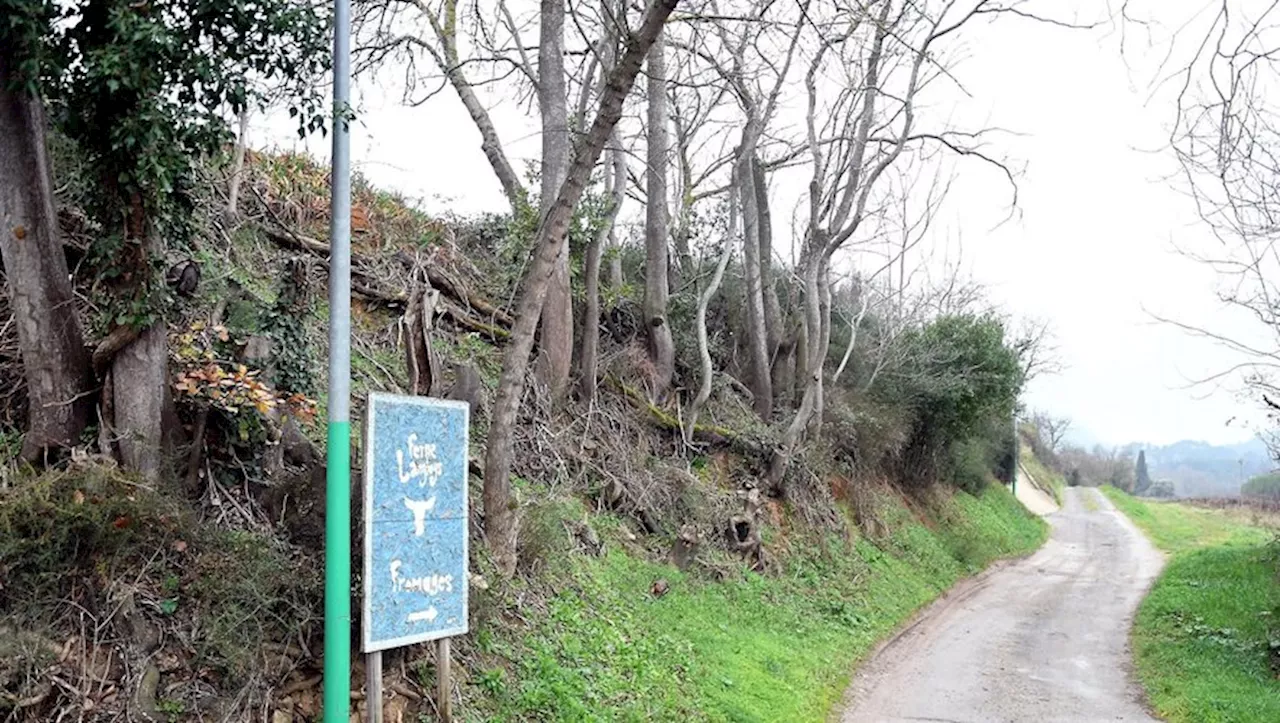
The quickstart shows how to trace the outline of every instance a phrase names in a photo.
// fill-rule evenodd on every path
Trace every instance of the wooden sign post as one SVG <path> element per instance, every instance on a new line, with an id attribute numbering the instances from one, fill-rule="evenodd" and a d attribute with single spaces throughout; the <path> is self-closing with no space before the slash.
<path id="1" fill-rule="evenodd" d="M 437 702 L 440 719 L 446 723 L 452 722 L 451 703 L 452 699 L 451 690 L 451 665 L 450 638 L 446 637 L 437 640 Z"/>
<path id="2" fill-rule="evenodd" d="M 464 402 L 413 396 L 371 393 L 366 408 L 365 448 L 363 649 L 367 656 L 369 719 L 374 723 L 381 722 L 381 650 L 437 640 L 437 705 L 442 720 L 451 721 L 451 697 L 449 637 L 468 632 L 468 484 L 469 405 Z"/>

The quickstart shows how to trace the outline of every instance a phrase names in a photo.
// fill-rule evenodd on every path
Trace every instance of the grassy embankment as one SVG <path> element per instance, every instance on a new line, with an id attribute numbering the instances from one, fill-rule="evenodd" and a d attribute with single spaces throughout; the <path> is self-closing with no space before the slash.
<path id="1" fill-rule="evenodd" d="M 823 721 L 846 687 L 853 665 L 916 611 L 960 579 L 1002 557 L 1027 553 L 1043 542 L 1047 527 L 994 483 L 978 497 L 959 492 L 919 510 L 891 492 L 879 496 L 879 515 L 889 531 L 881 540 L 828 538 L 825 545 L 799 539 L 773 540 L 770 549 L 780 549 L 781 574 L 764 576 L 744 571 L 721 583 L 628 555 L 621 537 L 602 517 L 599 527 L 610 551 L 602 558 L 569 556 L 562 587 L 545 612 L 518 641 L 486 640 L 494 667 L 478 672 L 484 720 L 598 720 Z M 670 592 L 655 599 L 649 589 L 657 578 L 670 582 Z"/>
<path id="2" fill-rule="evenodd" d="M 1257 527 L 1227 513 L 1180 504 L 1143 501 L 1108 486 L 1103 492 L 1171 558 L 1139 610 L 1132 635 L 1138 675 L 1156 712 L 1171 723 L 1268 723 L 1280 720 L 1280 685 L 1274 664 L 1280 630 L 1280 585 L 1275 531 Z"/>
<path id="3" fill-rule="evenodd" d="M 1065 480 L 1061 474 L 1050 469 L 1039 460 L 1031 450 L 1031 445 L 1024 441 L 1019 447 L 1020 461 L 1026 472 L 1034 478 L 1035 482 L 1049 493 L 1060 506 L 1063 502 L 1063 490 L 1065 486 Z"/>

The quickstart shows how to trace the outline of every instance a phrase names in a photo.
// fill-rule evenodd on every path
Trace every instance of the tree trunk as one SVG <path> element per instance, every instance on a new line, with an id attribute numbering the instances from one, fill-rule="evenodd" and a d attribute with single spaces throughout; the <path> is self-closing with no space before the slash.
<path id="1" fill-rule="evenodd" d="M 607 152 L 611 169 L 605 173 L 605 191 L 612 201 L 606 218 L 588 246 L 584 263 L 585 304 L 580 353 L 579 400 L 588 405 L 595 404 L 598 378 L 598 356 L 601 312 L 600 307 L 600 268 L 604 250 L 613 238 L 616 219 L 626 198 L 626 163 L 619 135 L 616 130 L 610 134 L 611 149 Z M 603 95 L 608 74 L 616 64 L 619 42 L 618 27 L 612 23 L 606 25 L 600 51 L 601 65 L 599 91 Z M 586 123 L 586 94 L 584 90 L 578 116 L 579 126 Z M 623 11 L 625 6 L 614 3 L 610 10 Z"/>
<path id="2" fill-rule="evenodd" d="M 756 196 L 761 275 L 766 333 L 771 358 L 775 357 L 782 342 L 782 317 L 776 281 L 772 272 L 773 255 L 772 250 L 772 219 L 765 170 L 757 155 L 753 160 L 753 180 Z"/>
<path id="3" fill-rule="evenodd" d="M 812 248 L 823 248 L 817 239 L 810 239 L 811 246 L 803 261 L 802 273 L 804 316 L 804 348 L 798 351 L 798 357 L 802 354 L 805 365 L 805 376 L 802 380 L 801 401 L 772 458 L 768 475 L 769 483 L 776 487 L 781 483 L 796 448 L 817 409 L 821 407 L 823 367 L 822 359 L 825 355 L 822 313 L 822 271 L 825 265 L 821 252 L 815 252 Z"/>
<path id="4" fill-rule="evenodd" d="M 622 275 L 622 251 L 618 243 L 618 225 L 614 223 L 609 225 L 608 245 L 605 249 L 609 257 L 609 287 L 617 293 L 627 281 Z M 605 57 L 608 61 L 610 68 L 604 68 L 600 74 L 600 83 L 604 83 L 605 76 L 617 61 L 618 47 L 618 33 L 621 29 L 612 22 L 604 32 L 609 41 L 605 45 Z M 614 171 L 622 170 L 622 179 L 615 179 L 613 191 L 623 198 L 627 197 L 626 176 L 626 156 L 622 151 L 621 140 L 615 132 L 613 145 L 617 148 L 617 155 L 613 160 L 613 164 L 623 164 L 614 166 Z M 613 5 L 613 12 L 618 14 L 617 17 L 626 17 L 626 3 L 619 2 Z"/>
<path id="5" fill-rule="evenodd" d="M 665 54 L 661 34 L 648 54 L 647 174 L 645 291 L 643 305 L 644 320 L 649 344 L 649 358 L 654 367 L 652 394 L 655 400 L 664 400 L 674 375 L 674 346 L 671 329 L 667 317 L 668 295 L 668 262 L 669 228 L 667 189 L 668 151 Z"/>
<path id="6" fill-rule="evenodd" d="M 571 165 L 554 203 L 541 223 L 533 256 L 524 276 L 515 321 L 503 361 L 503 369 L 496 395 L 486 451 L 483 501 L 487 540 L 500 571 L 508 575 L 515 573 L 517 522 L 515 504 L 510 492 L 510 472 L 513 448 L 513 436 L 535 333 L 557 259 L 562 253 L 570 220 L 605 144 L 621 116 L 623 101 L 632 88 L 646 53 L 679 0 L 652 0 L 646 9 L 641 25 L 626 41 L 624 53 L 619 63 L 609 74 L 596 117 L 590 129 L 578 145 Z"/>
<path id="7" fill-rule="evenodd" d="M 857 341 L 859 328 L 869 309 L 869 302 L 867 296 L 869 290 L 865 284 L 858 290 L 859 304 L 856 312 L 850 319 L 850 337 L 841 361 L 834 373 L 832 379 L 833 385 L 837 382 L 849 363 Z"/>
<path id="8" fill-rule="evenodd" d="M 674 282 L 678 288 L 681 283 L 680 279 L 693 268 L 693 261 L 690 243 L 692 216 L 694 202 L 693 189 L 694 182 L 692 168 L 688 158 L 689 150 L 688 146 L 689 140 L 677 108 L 672 117 L 675 130 L 675 145 L 676 173 L 678 180 L 677 196 L 679 200 L 677 204 L 678 212 L 672 238 L 677 257 L 678 278 Z"/>
<path id="9" fill-rule="evenodd" d="M 232 173 L 229 183 L 227 209 L 229 218 L 234 219 L 238 216 L 238 200 L 243 178 L 246 153 L 247 149 L 247 139 L 249 116 L 249 111 L 247 107 L 239 113 L 239 130 L 234 151 Z"/>
<path id="10" fill-rule="evenodd" d="M 748 151 L 742 151 L 736 169 L 743 211 L 744 247 L 744 265 L 747 320 L 747 338 L 751 367 L 753 405 L 758 416 L 767 421 L 771 416 L 774 400 L 771 375 L 771 367 L 764 308 L 760 254 L 758 202 L 755 190 L 752 154 Z"/>
<path id="11" fill-rule="evenodd" d="M 684 433 L 686 444 L 692 441 L 700 411 L 712 393 L 714 368 L 710 353 L 706 319 L 708 307 L 720 287 L 727 266 L 732 256 L 737 233 L 738 204 L 736 187 L 731 187 L 730 192 L 727 234 L 718 264 L 710 282 L 699 298 L 696 312 L 695 325 L 701 365 L 701 372 L 699 389 L 686 414 Z"/>
<path id="12" fill-rule="evenodd" d="M 77 442 L 89 419 L 93 404 L 90 360 L 76 313 L 56 216 L 46 145 L 44 108 L 39 98 L 17 91 L 9 48 L 0 48 L 0 250 L 18 336 L 29 400 L 28 427 L 21 454 L 29 462 Z"/>
<path id="13" fill-rule="evenodd" d="M 441 44 L 443 57 L 435 57 L 442 71 L 457 94 L 482 137 L 482 150 L 499 180 L 514 214 L 520 214 L 525 207 L 526 193 L 517 173 L 507 157 L 491 117 L 464 73 L 457 49 L 456 22 L 457 0 L 446 0 L 442 9 L 443 23 L 437 21 L 430 15 L 433 28 Z"/>
<path id="14" fill-rule="evenodd" d="M 542 117 L 542 146 L 540 215 L 545 220 L 568 171 L 571 146 L 570 142 L 564 61 L 564 38 L 565 0 L 541 0 L 538 94 Z M 571 370 L 574 335 L 573 330 L 573 313 L 569 271 L 570 251 L 566 243 L 556 261 L 542 312 L 541 354 L 539 377 L 549 390 L 552 399 L 558 403 L 566 392 Z"/>
<path id="15" fill-rule="evenodd" d="M 815 439 L 820 435 L 825 413 L 825 365 L 829 351 L 831 334 L 831 287 L 829 279 L 829 258 L 823 255 L 818 273 L 819 297 L 820 341 L 814 352 L 814 357 L 811 362 L 815 371 L 817 390 L 814 401 L 814 408 L 809 420 L 809 434 Z"/>
<path id="16" fill-rule="evenodd" d="M 612 198 L 610 210 L 600 229 L 593 238 L 586 252 L 585 277 L 586 296 L 580 358 L 581 372 L 579 383 L 579 399 L 589 404 L 594 401 L 598 376 L 598 351 L 600 316 L 600 299 L 599 286 L 601 261 L 604 247 L 613 232 L 615 221 L 625 199 L 626 163 L 616 132 L 613 137 L 615 146 L 610 152 L 612 171 L 606 178 L 606 190 Z"/>
<path id="17" fill-rule="evenodd" d="M 772 219 L 765 170 L 757 154 L 753 159 L 753 185 L 755 190 L 758 224 L 760 275 L 763 301 L 765 333 L 775 405 L 784 408 L 789 408 L 793 402 L 793 391 L 796 386 L 794 350 L 794 339 L 786 338 L 783 331 L 784 325 L 773 267 L 772 236 Z"/>
<path id="18" fill-rule="evenodd" d="M 621 247 L 617 240 L 616 227 L 610 229 L 609 238 L 609 288 L 616 291 L 621 289 L 625 284 L 625 280 L 621 256 Z"/>
<path id="19" fill-rule="evenodd" d="M 111 364 L 113 425 L 118 441 L 120 460 L 125 468 L 136 473 L 146 481 L 155 485 L 160 481 L 167 455 L 179 430 L 168 383 L 167 327 L 162 317 L 140 330 L 110 358 Z M 130 246 L 134 266 L 131 283 L 136 288 L 149 282 L 145 275 L 152 273 L 150 259 L 160 253 L 159 243 L 146 215 L 140 195 L 136 191 L 128 201 L 129 209 L 125 224 L 126 245 Z M 113 336 L 123 328 L 130 333 L 134 327 L 116 327 Z"/>
<path id="20" fill-rule="evenodd" d="M 803 364 L 797 365 L 797 351 L 803 344 L 799 330 L 795 330 L 792 334 L 783 337 L 772 353 L 772 360 L 771 375 L 776 405 L 783 408 L 791 408 L 794 402 L 797 373 L 797 368 L 802 368 Z"/>
<path id="21" fill-rule="evenodd" d="M 805 351 L 808 347 L 808 333 L 804 323 L 803 306 L 801 306 L 802 315 L 794 331 L 789 370 L 786 393 L 793 404 L 798 404 L 800 395 L 803 390 L 804 381 L 808 376 L 808 359 Z"/>
<path id="22" fill-rule="evenodd" d="M 145 480 L 153 484 L 159 481 L 164 465 L 165 440 L 169 438 L 163 422 L 167 396 L 167 344 L 165 323 L 159 322 L 145 330 L 132 342 L 114 357 L 112 364 L 114 427 L 117 434 L 121 461 L 126 468 L 137 473 Z"/>

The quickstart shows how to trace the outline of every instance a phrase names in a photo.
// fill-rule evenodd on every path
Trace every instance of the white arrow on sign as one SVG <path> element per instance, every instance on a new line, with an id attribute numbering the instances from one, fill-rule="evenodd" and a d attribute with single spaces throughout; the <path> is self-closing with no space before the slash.
<path id="1" fill-rule="evenodd" d="M 407 617 L 408 622 L 420 622 L 422 621 L 433 622 L 438 615 L 438 611 L 433 606 L 426 609 L 428 610 L 410 613 Z"/>

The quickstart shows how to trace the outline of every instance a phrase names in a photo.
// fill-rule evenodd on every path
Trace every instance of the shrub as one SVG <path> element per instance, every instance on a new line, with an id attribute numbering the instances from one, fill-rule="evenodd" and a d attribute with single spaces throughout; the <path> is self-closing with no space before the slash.
<path id="1" fill-rule="evenodd" d="M 111 467 L 94 465 L 81 469 L 20 477 L 0 498 L 0 578 L 6 582 L 0 589 L 0 609 L 41 604 L 67 596 L 78 577 L 113 568 L 117 564 L 132 564 L 134 555 L 147 554 L 175 536 L 187 521 L 177 506 L 168 498 L 125 477 Z"/>
<path id="2" fill-rule="evenodd" d="M 911 410 L 900 405 L 888 404 L 862 396 L 839 385 L 828 390 L 824 413 L 824 438 L 829 441 L 837 455 L 848 460 L 863 471 L 874 471 L 886 460 L 898 454 L 909 441 L 914 418 Z"/>
<path id="3" fill-rule="evenodd" d="M 990 480 L 992 466 L 991 449 L 983 439 L 969 439 L 953 443 L 950 447 L 948 461 L 949 472 L 948 477 L 953 484 L 972 494 L 978 494 Z"/>
<path id="4" fill-rule="evenodd" d="M 973 478 L 981 463 L 988 474 L 997 472 L 1009 478 L 1014 465 L 1014 440 L 1011 420 L 1023 379 L 1017 353 L 1006 344 L 1003 322 L 991 315 L 960 314 L 940 317 L 916 330 L 908 331 L 897 343 L 903 347 L 895 368 L 885 372 L 873 391 L 880 400 L 908 406 L 914 411 L 915 421 L 909 443 L 903 453 L 901 475 L 905 479 L 926 480 L 942 472 L 962 485 Z M 983 449 L 970 448 L 969 442 Z"/>
<path id="5" fill-rule="evenodd" d="M 170 495 L 148 488 L 107 465 L 88 464 L 22 477 L 0 496 L 0 614 L 24 625 L 68 622 L 50 615 L 61 608 L 56 602 L 69 599 L 90 610 L 111 610 L 113 590 L 126 587 L 140 599 L 140 613 L 152 624 L 180 636 L 200 666 L 236 682 L 252 679 L 263 659 L 263 640 L 305 640 L 317 632 L 322 606 L 322 565 L 264 533 L 223 528 L 198 516 Z"/>
<path id="6" fill-rule="evenodd" d="M 566 520 L 582 519 L 584 512 L 577 503 L 549 500 L 538 500 L 526 505 L 522 516 L 517 566 L 527 573 L 536 573 L 550 563 L 562 560 L 570 554 L 573 542 L 565 526 Z"/>
<path id="7" fill-rule="evenodd" d="M 1280 473 L 1272 473 L 1253 477 L 1244 484 L 1241 491 L 1243 496 L 1256 498 L 1280 500 Z"/>

